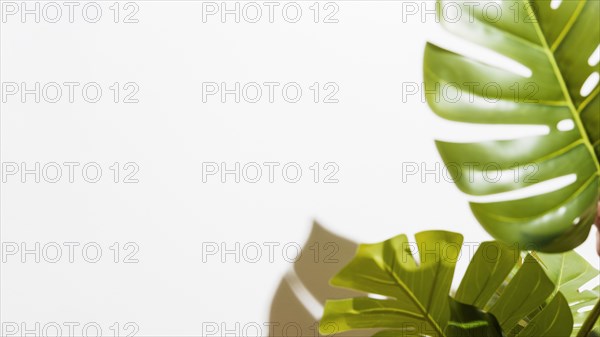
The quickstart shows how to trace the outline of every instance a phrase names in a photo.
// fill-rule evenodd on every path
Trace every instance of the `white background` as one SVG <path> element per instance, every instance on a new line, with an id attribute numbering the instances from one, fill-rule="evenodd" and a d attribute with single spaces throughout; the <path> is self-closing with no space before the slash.
<path id="1" fill-rule="evenodd" d="M 304 11 L 299 23 L 287 23 L 278 9 L 271 24 L 265 14 L 259 24 L 223 22 L 216 15 L 203 22 L 201 1 L 137 1 L 139 23 L 113 23 L 112 2 L 100 2 L 104 14 L 97 24 L 87 23 L 76 8 L 73 24 L 66 17 L 57 24 L 21 20 L 17 14 L 1 24 L 1 82 L 33 83 L 98 82 L 103 88 L 102 100 L 92 105 L 76 95 L 76 102 L 36 103 L 11 96 L 1 109 L 1 161 L 18 163 L 79 162 L 98 162 L 104 177 L 96 184 L 84 182 L 80 172 L 70 184 L 65 175 L 58 183 L 34 182 L 32 176 L 23 184 L 18 175 L 9 177 L 1 192 L 1 242 L 33 243 L 96 242 L 104 249 L 100 263 L 86 263 L 79 254 L 71 265 L 64 256 L 59 263 L 20 261 L 20 256 L 9 256 L 1 269 L 1 321 L 6 322 L 98 322 L 108 336 L 113 322 L 136 322 L 142 336 L 169 336 L 201 335 L 200 322 L 266 322 L 274 290 L 290 265 L 277 250 L 274 263 L 222 262 L 217 257 L 202 263 L 201 242 L 230 243 L 305 242 L 313 219 L 339 234 L 360 242 L 376 242 L 401 233 L 413 234 L 426 229 L 445 229 L 461 232 L 468 243 L 491 239 L 471 216 L 466 197 L 453 184 L 429 174 L 424 181 L 417 175 L 402 179 L 402 163 L 425 163 L 430 170 L 440 161 L 432 139 L 465 133 L 439 121 L 418 95 L 402 98 L 403 82 L 422 83 L 422 59 L 426 40 L 445 40 L 431 14 L 424 23 L 418 15 L 407 16 L 401 1 L 336 1 L 338 23 L 322 23 L 325 10 L 316 24 L 311 2 L 298 2 Z M 221 103 L 216 95 L 202 103 L 202 82 L 298 82 L 304 91 L 300 103 L 286 103 L 279 94 L 271 104 L 265 97 L 258 103 Z M 215 175 L 202 182 L 202 162 L 233 163 L 296 162 L 304 169 L 300 183 L 287 183 L 277 170 L 273 184 L 265 176 L 257 183 L 235 182 L 231 175 L 225 184 Z M 134 82 L 139 86 L 138 104 L 113 103 L 110 84 Z M 111 244 L 133 242 L 139 247 L 137 264 L 113 263 Z M 114 183 L 110 167 L 114 162 L 138 164 L 137 184 Z M 310 84 L 334 82 L 339 86 L 336 104 L 314 103 Z M 339 166 L 336 184 L 313 183 L 311 164 L 333 162 Z M 597 267 L 592 236 L 578 251 Z M 479 128 L 480 137 L 492 137 L 488 130 Z M 460 260 L 459 275 L 469 261 Z"/>

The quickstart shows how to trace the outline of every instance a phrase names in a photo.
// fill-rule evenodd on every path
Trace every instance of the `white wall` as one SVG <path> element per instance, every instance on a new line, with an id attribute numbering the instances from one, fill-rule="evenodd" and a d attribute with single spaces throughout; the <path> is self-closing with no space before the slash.
<path id="1" fill-rule="evenodd" d="M 258 24 L 223 22 L 215 15 L 203 23 L 201 1 L 137 1 L 139 23 L 113 23 L 112 2 L 99 2 L 104 14 L 96 25 L 84 21 L 77 6 L 73 23 L 65 16 L 58 24 L 23 22 L 15 15 L 1 24 L 1 82 L 97 82 L 103 89 L 102 99 L 94 104 L 84 102 L 80 94 L 70 104 L 65 96 L 58 104 L 22 102 L 12 96 L 1 107 L 1 162 L 28 163 L 98 162 L 104 172 L 99 184 L 86 183 L 79 172 L 69 184 L 65 168 L 59 182 L 21 183 L 19 176 L 10 176 L 1 191 L 1 233 L 3 242 L 27 243 L 78 242 L 74 264 L 65 256 L 56 264 L 44 261 L 21 263 L 17 254 L 1 265 L 1 320 L 5 322 L 60 322 L 98 322 L 107 336 L 112 322 L 136 322 L 141 336 L 201 335 L 200 322 L 265 322 L 274 289 L 290 265 L 277 249 L 274 261 L 221 263 L 215 256 L 202 263 L 202 242 L 250 243 L 303 243 L 314 218 L 341 235 L 363 242 L 379 241 L 400 233 L 413 234 L 424 229 L 445 229 L 463 232 L 468 243 L 490 239 L 470 214 L 466 198 L 452 183 L 429 176 L 424 183 L 417 175 L 402 181 L 402 163 L 424 163 L 431 169 L 440 160 L 432 140 L 450 131 L 417 96 L 402 97 L 403 82 L 422 82 L 422 58 L 426 40 L 440 37 L 432 16 L 422 23 L 418 15 L 408 16 L 400 1 L 336 1 L 338 23 L 313 23 L 312 2 L 299 2 L 304 14 L 297 24 L 286 23 L 279 13 L 271 24 L 265 14 Z M 285 103 L 280 95 L 270 104 L 265 97 L 258 103 L 220 103 L 215 96 L 202 103 L 202 82 L 299 82 L 304 92 L 299 103 Z M 299 163 L 304 173 L 299 183 L 287 183 L 279 173 L 271 184 L 264 175 L 259 183 L 221 183 L 215 175 L 202 183 L 202 162 L 262 162 Z M 136 82 L 138 104 L 112 103 L 111 83 Z M 332 162 L 339 166 L 336 184 L 313 183 L 311 164 Z M 138 164 L 138 184 L 113 183 L 113 162 Z M 338 103 L 314 103 L 310 84 L 336 82 Z M 113 242 L 121 243 L 121 259 L 134 248 L 122 246 L 131 241 L 139 248 L 136 264 L 113 263 Z M 85 262 L 79 249 L 88 241 L 100 244 L 103 254 L 99 263 Z M 594 265 L 599 265 L 592 238 L 578 250 Z M 322 17 L 333 9 L 320 5 Z M 467 260 L 459 262 L 462 272 Z"/>

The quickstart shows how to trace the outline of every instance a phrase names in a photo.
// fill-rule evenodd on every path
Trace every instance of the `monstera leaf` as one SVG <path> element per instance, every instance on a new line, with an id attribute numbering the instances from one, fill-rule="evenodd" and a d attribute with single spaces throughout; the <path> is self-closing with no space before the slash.
<path id="1" fill-rule="evenodd" d="M 345 299 L 327 301 L 321 324 L 322 329 L 334 325 L 340 331 L 359 329 L 380 329 L 374 336 L 435 336 L 439 337 L 462 336 L 490 337 L 495 336 L 569 336 L 573 328 L 573 321 L 567 301 L 554 285 L 535 258 L 529 255 L 523 261 L 517 249 L 495 242 L 484 243 L 477 251 L 455 296 L 449 297 L 456 261 L 461 256 L 462 238 L 460 234 L 442 231 L 428 231 L 416 234 L 416 243 L 410 244 L 406 236 L 401 235 L 381 243 L 361 245 L 354 259 L 331 280 L 333 285 L 361 291 L 370 295 Z M 418 251 L 418 262 L 412 254 Z"/>
<path id="2" fill-rule="evenodd" d="M 586 239 L 595 217 L 599 191 L 600 117 L 600 98 L 597 78 L 600 68 L 597 58 L 591 57 L 600 43 L 600 0 L 572 0 L 554 1 L 544 0 L 493 1 L 499 15 L 493 14 L 487 1 L 452 1 L 462 15 L 457 19 L 443 10 L 446 1 L 439 2 L 438 10 L 442 26 L 452 33 L 510 59 L 530 70 L 531 76 L 507 65 L 494 65 L 473 55 L 458 54 L 431 44 L 426 45 L 424 60 L 425 88 L 437 90 L 437 95 L 426 95 L 430 107 L 438 115 L 449 120 L 468 123 L 526 125 L 544 125 L 550 130 L 547 134 L 500 140 L 465 143 L 437 142 L 439 152 L 446 163 L 460 168 L 451 171 L 459 189 L 473 196 L 491 195 L 517 190 L 552 179 L 575 174 L 577 178 L 572 183 L 549 192 L 494 202 L 471 202 L 471 208 L 476 218 L 489 233 L 499 240 L 520 243 L 522 247 L 548 252 L 559 252 L 572 249 Z M 450 85 L 463 92 L 459 99 L 444 98 L 444 90 Z M 500 179 L 486 179 L 485 173 L 490 169 L 502 175 Z M 514 179 L 516 171 L 521 173 L 520 179 Z"/>
<path id="3" fill-rule="evenodd" d="M 559 289 L 546 274 L 546 270 L 537 261 L 532 255 L 527 255 L 523 261 L 516 246 L 509 246 L 496 242 L 484 242 L 476 252 L 458 289 L 455 296 L 457 301 L 475 306 L 486 312 L 493 314 L 498 320 L 503 330 L 507 336 L 569 336 L 573 328 L 573 319 L 566 299 Z M 574 265 L 575 269 L 581 265 Z"/>
<path id="4" fill-rule="evenodd" d="M 534 255 L 542 265 L 546 273 L 557 287 L 555 291 L 559 291 L 564 295 L 568 302 L 571 309 L 574 320 L 574 330 L 571 336 L 577 336 L 589 315 L 599 315 L 590 309 L 597 303 L 600 296 L 600 286 L 596 286 L 594 289 L 582 291 L 578 290 L 591 280 L 598 279 L 600 275 L 599 271 L 594 268 L 584 259 L 575 252 L 571 251 L 561 254 L 544 254 L 538 253 Z M 590 324 L 595 325 L 595 331 L 591 332 L 590 336 L 597 336 L 600 331 L 600 322 L 597 317 L 590 319 Z M 586 330 L 583 335 L 588 332 Z"/>

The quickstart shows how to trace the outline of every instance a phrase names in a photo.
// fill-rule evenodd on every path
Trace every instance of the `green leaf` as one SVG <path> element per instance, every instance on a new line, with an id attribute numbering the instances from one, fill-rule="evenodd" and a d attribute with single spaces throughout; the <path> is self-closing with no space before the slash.
<path id="1" fill-rule="evenodd" d="M 455 296 L 457 301 L 475 306 L 494 315 L 498 321 L 503 331 L 509 336 L 569 336 L 573 328 L 573 321 L 568 303 L 560 292 L 555 291 L 556 287 L 543 268 L 532 255 L 527 255 L 525 259 L 521 259 L 517 246 L 510 246 L 497 242 L 483 242 L 476 252 L 458 289 Z"/>
<path id="2" fill-rule="evenodd" d="M 552 9 L 549 0 L 496 2 L 502 13 L 499 18 L 488 13 L 484 1 L 452 2 L 461 8 L 462 15 L 459 20 L 444 17 L 445 10 L 439 12 L 442 25 L 452 33 L 513 60 L 531 70 L 531 77 L 525 77 L 514 72 L 472 57 L 455 53 L 431 44 L 426 47 L 424 61 L 424 75 L 426 88 L 436 90 L 436 95 L 426 95 L 429 106 L 437 115 L 452 121 L 483 124 L 544 125 L 550 129 L 548 134 L 517 138 L 466 143 L 436 142 L 443 161 L 460 169 L 454 171 L 453 177 L 459 190 L 474 196 L 490 195 L 517 190 L 558 177 L 575 174 L 576 181 L 556 190 L 523 198 L 492 202 L 471 202 L 471 208 L 476 218 L 489 233 L 500 240 L 547 252 L 560 252 L 572 249 L 585 240 L 596 215 L 599 192 L 600 118 L 600 88 L 598 84 L 588 96 L 581 96 L 581 88 L 590 75 L 600 71 L 600 64 L 589 65 L 587 60 L 600 43 L 600 27 L 598 23 L 600 0 L 564 0 L 557 9 Z M 449 85 L 457 87 L 463 92 L 458 101 L 443 98 L 444 87 Z M 500 170 L 503 178 L 496 182 L 484 175 L 486 167 Z M 571 124 L 573 129 L 559 128 L 561 120 Z M 500 89 L 499 94 L 491 94 L 488 83 Z M 521 173 L 520 179 L 513 179 L 516 171 Z"/>
<path id="3" fill-rule="evenodd" d="M 574 329 L 571 336 L 576 336 L 585 320 L 590 315 L 591 309 L 600 298 L 600 286 L 596 286 L 593 290 L 588 290 L 580 291 L 579 289 L 591 280 L 600 278 L 600 272 L 594 268 L 583 258 L 572 250 L 562 254 L 548 254 L 538 253 L 534 255 L 540 262 L 548 276 L 556 286 L 555 292 L 559 291 L 563 294 L 570 306 L 574 320 Z M 597 324 L 598 329 L 600 329 L 600 320 Z"/>
<path id="4" fill-rule="evenodd" d="M 416 328 L 432 336 L 444 336 L 443 331 L 450 316 L 450 308 L 448 304 L 448 297 L 456 263 L 462 242 L 462 235 L 443 231 L 420 232 L 416 237 L 416 244 L 411 245 L 405 235 L 400 235 L 381 243 L 360 245 L 355 258 L 330 281 L 333 285 L 385 296 L 385 300 L 366 297 L 358 297 L 350 299 L 327 301 L 321 325 L 334 321 L 340 332 L 353 329 L 383 328 L 406 331 Z M 411 253 L 418 247 L 420 263 L 416 262 Z"/>
<path id="5" fill-rule="evenodd" d="M 374 336 L 381 337 L 404 335 L 449 337 L 456 336 L 503 336 L 502 330 L 506 336 L 568 336 L 573 328 L 571 313 L 567 302 L 560 292 L 555 292 L 555 287 L 538 262 L 530 255 L 522 262 L 518 249 L 495 242 L 484 242 L 474 256 L 454 299 L 449 297 L 456 261 L 461 256 L 462 238 L 460 234 L 442 231 L 427 231 L 416 234 L 416 243 L 411 244 L 405 235 L 400 235 L 381 243 L 360 245 L 356 257 L 330 281 L 334 285 L 356 290 L 372 295 L 347 299 L 327 300 L 320 327 L 336 326 L 338 332 L 359 329 L 382 329 Z M 418 252 L 419 262 L 412 256 Z"/>

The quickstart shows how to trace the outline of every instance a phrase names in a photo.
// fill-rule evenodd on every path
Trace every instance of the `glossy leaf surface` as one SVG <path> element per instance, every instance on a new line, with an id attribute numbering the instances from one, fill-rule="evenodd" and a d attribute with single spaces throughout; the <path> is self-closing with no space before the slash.
<path id="1" fill-rule="evenodd" d="M 448 120 L 474 124 L 541 125 L 547 127 L 548 133 L 518 137 L 508 134 L 502 139 L 463 143 L 437 141 L 437 147 L 445 163 L 456 166 L 453 177 L 459 189 L 472 196 L 486 196 L 516 191 L 556 178 L 575 175 L 575 181 L 565 186 L 523 197 L 518 196 L 495 202 L 471 202 L 471 210 L 484 228 L 497 239 L 510 243 L 519 243 L 522 248 L 553 252 L 561 252 L 575 248 L 587 238 L 596 214 L 599 191 L 600 117 L 600 88 L 597 81 L 600 66 L 592 54 L 597 51 L 600 41 L 600 0 L 562 0 L 557 8 L 548 0 L 495 1 L 501 15 L 492 15 L 486 1 L 452 1 L 462 14 L 458 20 L 448 16 L 447 1 L 440 1 L 438 8 L 441 23 L 449 32 L 502 56 L 527 69 L 532 74 L 521 74 L 518 67 L 489 62 L 484 58 L 452 51 L 430 44 L 425 48 L 424 75 L 426 88 L 437 91 L 435 95 L 426 95 L 429 106 L 438 115 Z M 448 86 L 455 86 L 462 94 L 459 99 L 450 98 L 444 91 Z M 501 178 L 487 179 L 499 172 Z"/>

